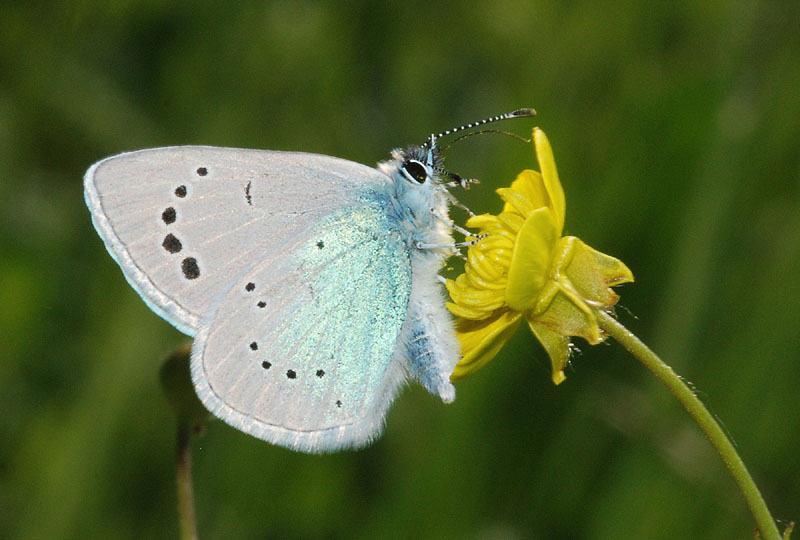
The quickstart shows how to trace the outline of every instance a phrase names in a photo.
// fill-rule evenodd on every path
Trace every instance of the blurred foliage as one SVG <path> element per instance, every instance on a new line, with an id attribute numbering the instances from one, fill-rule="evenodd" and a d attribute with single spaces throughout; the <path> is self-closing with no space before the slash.
<path id="1" fill-rule="evenodd" d="M 72 2 L 2 2 L 0 22 L 0 341 L 0 538 L 169 538 L 177 536 L 173 464 L 174 418 L 158 384 L 162 358 L 187 339 L 149 311 L 124 279 L 93 230 L 82 197 L 82 172 L 100 157 L 135 148 L 193 143 L 320 152 L 370 164 L 385 158 L 391 148 L 421 141 L 431 132 L 522 106 L 534 106 L 551 141 L 567 196 L 566 232 L 627 263 L 638 281 L 622 288 L 621 319 L 690 381 L 733 436 L 777 519 L 800 519 L 800 353 L 800 31 L 800 3 L 793 1 L 576 2 L 501 0 L 490 2 L 216 2 L 83 0 Z M 389 413 L 385 435 L 367 450 L 311 457 L 271 446 L 215 421 L 195 444 L 195 486 L 201 539 L 295 538 L 752 538 L 752 520 L 729 475 L 683 410 L 659 384 L 618 346 L 582 347 L 564 385 L 551 385 L 546 354 L 526 332 L 520 332 L 492 364 L 457 386 L 458 400 L 447 407 L 416 387 L 403 394 Z M 498 211 L 501 202 L 492 192 L 534 162 L 530 147 L 507 138 L 486 135 L 460 143 L 448 153 L 448 168 L 483 181 L 462 197 L 476 211 Z M 517 120 L 501 127 L 527 135 L 532 124 Z"/>

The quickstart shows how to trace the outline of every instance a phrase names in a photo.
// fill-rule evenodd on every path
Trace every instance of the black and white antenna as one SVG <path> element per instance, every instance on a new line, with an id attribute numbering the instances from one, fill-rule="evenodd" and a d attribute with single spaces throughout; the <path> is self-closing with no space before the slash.
<path id="1" fill-rule="evenodd" d="M 440 138 L 461 131 L 474 128 L 498 121 L 509 119 L 531 117 L 536 115 L 535 109 L 530 108 L 522 108 L 514 111 L 463 125 L 456 128 L 450 129 L 435 135 L 431 135 L 424 144 L 423 147 L 431 148 L 435 147 L 435 141 Z"/>

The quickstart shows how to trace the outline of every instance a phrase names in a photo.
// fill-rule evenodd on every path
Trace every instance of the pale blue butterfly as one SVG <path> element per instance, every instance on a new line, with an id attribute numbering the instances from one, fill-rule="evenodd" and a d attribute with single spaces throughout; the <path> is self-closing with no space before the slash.
<path id="1" fill-rule="evenodd" d="M 451 234 L 454 226 L 447 216 L 452 197 L 446 187 L 463 182 L 438 166 L 437 137 L 500 119 L 530 116 L 534 111 L 523 109 L 431 136 L 423 146 L 393 151 L 391 159 L 374 168 L 332 157 L 305 153 L 190 146 L 157 148 L 120 154 L 95 163 L 85 174 L 85 196 L 95 227 L 131 285 L 155 312 L 194 339 L 191 361 L 192 378 L 201 402 L 216 416 L 248 434 L 294 450 L 317 453 L 364 446 L 380 434 L 385 414 L 399 388 L 411 377 L 445 402 L 453 402 L 456 391 L 448 378 L 459 358 L 459 346 L 445 305 L 438 271 L 457 246 Z"/>

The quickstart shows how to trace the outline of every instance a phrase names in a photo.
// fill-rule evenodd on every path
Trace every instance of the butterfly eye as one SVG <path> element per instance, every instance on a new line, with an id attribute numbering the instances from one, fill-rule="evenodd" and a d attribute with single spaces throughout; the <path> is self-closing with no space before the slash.
<path id="1" fill-rule="evenodd" d="M 428 174 L 426 169 L 424 165 L 420 162 L 416 160 L 408 160 L 403 164 L 403 168 L 407 175 L 416 181 L 421 184 L 425 182 L 428 178 Z"/>

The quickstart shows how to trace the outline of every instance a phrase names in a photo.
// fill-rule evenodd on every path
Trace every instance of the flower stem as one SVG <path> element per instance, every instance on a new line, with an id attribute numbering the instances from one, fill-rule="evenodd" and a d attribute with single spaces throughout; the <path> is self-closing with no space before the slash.
<path id="1" fill-rule="evenodd" d="M 177 491 L 180 536 L 180 540 L 198 540 L 195 514 L 193 490 L 191 472 L 191 443 L 192 435 L 190 427 L 185 422 L 180 422 L 178 427 L 176 463 Z"/>
<path id="2" fill-rule="evenodd" d="M 709 439 L 736 481 L 754 517 L 761 536 L 764 540 L 781 540 L 781 536 L 761 494 L 734 447 L 721 428 L 704 405 L 678 375 L 639 339 L 605 311 L 597 310 L 596 314 L 600 327 L 615 339 L 659 378 L 683 405 Z"/>

